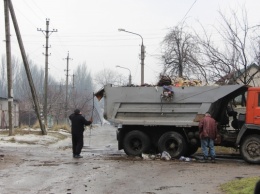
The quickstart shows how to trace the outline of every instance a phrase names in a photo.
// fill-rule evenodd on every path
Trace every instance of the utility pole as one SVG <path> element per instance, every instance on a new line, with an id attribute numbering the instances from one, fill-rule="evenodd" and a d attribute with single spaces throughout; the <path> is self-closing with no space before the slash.
<path id="1" fill-rule="evenodd" d="M 9 5 L 9 0 L 4 0 L 4 4 L 5 20 L 5 24 L 6 42 L 6 52 L 7 66 L 7 70 L 8 88 L 8 111 L 9 129 L 9 135 L 12 136 L 13 134 L 13 96 L 13 92 L 12 73 L 12 69 L 11 58 L 11 54 L 10 33 L 10 28 L 9 13 L 8 9 Z"/>
<path id="2" fill-rule="evenodd" d="M 75 74 L 73 74 L 72 77 L 72 89 L 76 88 L 75 87 L 74 83 L 75 85 Z"/>
<path id="3" fill-rule="evenodd" d="M 143 38 L 141 37 L 142 38 L 141 51 L 141 85 L 145 84 L 144 83 L 144 66 L 145 52 L 145 48 L 143 44 Z"/>
<path id="4" fill-rule="evenodd" d="M 67 119 L 68 105 L 68 84 L 69 70 L 69 60 L 73 60 L 70 58 L 69 57 L 69 51 L 68 54 L 66 58 L 65 58 L 67 62 L 67 69 L 65 70 L 66 72 L 66 90 L 65 105 L 65 116 L 64 114 L 65 119 L 65 123 L 67 123 Z"/>
<path id="5" fill-rule="evenodd" d="M 33 82 L 33 81 L 30 70 L 29 65 L 24 47 L 22 40 L 21 35 L 18 24 L 13 7 L 11 0 L 9 0 L 9 8 L 12 18 L 14 27 L 19 45 L 25 68 L 31 92 L 35 107 L 35 109 L 40 125 L 42 132 L 43 135 L 47 135 L 47 132 L 44 125 L 43 126 L 43 122 L 42 118 L 40 114 L 40 109 L 38 100 Z"/>
<path id="6" fill-rule="evenodd" d="M 41 30 L 43 29 L 39 28 L 36 30 L 43 32 L 43 35 L 44 33 L 46 39 L 45 52 L 45 74 L 44 91 L 44 108 L 43 108 L 45 124 L 47 126 L 48 121 L 47 120 L 47 106 L 48 90 L 48 59 L 49 53 L 48 55 L 49 42 L 49 38 L 52 32 L 57 32 L 57 29 L 53 29 L 52 31 L 49 31 L 49 19 L 46 19 L 46 30 Z"/>
<path id="7" fill-rule="evenodd" d="M 144 67 L 145 51 L 145 47 L 143 43 L 143 37 L 139 34 L 133 32 L 127 31 L 124 29 L 120 29 L 122 28 L 118 29 L 118 31 L 122 31 L 128 33 L 130 33 L 136 35 L 140 37 L 142 41 L 141 46 L 141 57 L 140 55 L 141 61 L 141 85 L 145 84 L 144 83 Z"/>

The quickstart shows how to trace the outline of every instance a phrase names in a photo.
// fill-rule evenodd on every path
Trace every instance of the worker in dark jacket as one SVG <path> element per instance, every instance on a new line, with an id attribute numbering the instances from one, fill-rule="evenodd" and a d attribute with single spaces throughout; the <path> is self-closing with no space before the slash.
<path id="1" fill-rule="evenodd" d="M 76 109 L 73 114 L 70 115 L 69 118 L 71 121 L 71 127 L 72 139 L 72 143 L 73 157 L 76 158 L 82 158 L 82 156 L 80 154 L 83 147 L 84 142 L 83 139 L 84 126 L 89 125 L 92 123 L 92 117 L 89 122 L 83 117 L 79 109 Z"/>
<path id="2" fill-rule="evenodd" d="M 203 158 L 205 162 L 208 160 L 208 156 L 210 153 L 210 155 L 212 162 L 215 162 L 215 155 L 214 140 L 216 139 L 217 131 L 217 124 L 214 118 L 212 118 L 209 112 L 207 112 L 202 120 L 200 120 L 199 127 L 199 134 L 201 142 L 201 148 L 204 156 Z M 208 149 L 209 147 L 209 151 Z"/>

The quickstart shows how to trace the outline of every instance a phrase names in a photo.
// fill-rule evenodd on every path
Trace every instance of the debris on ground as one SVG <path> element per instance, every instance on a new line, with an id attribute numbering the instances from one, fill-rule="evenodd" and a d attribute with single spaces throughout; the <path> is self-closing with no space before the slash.
<path id="1" fill-rule="evenodd" d="M 161 158 L 159 157 L 161 156 L 150 154 L 142 154 L 142 156 L 141 156 L 143 160 L 153 160 Z"/>
<path id="2" fill-rule="evenodd" d="M 189 162 L 193 160 L 192 159 L 188 157 L 181 156 L 179 159 L 181 161 Z"/>
<path id="3" fill-rule="evenodd" d="M 161 159 L 164 160 L 169 161 L 167 160 L 171 160 L 171 157 L 169 153 L 165 151 L 163 151 L 161 155 Z"/>

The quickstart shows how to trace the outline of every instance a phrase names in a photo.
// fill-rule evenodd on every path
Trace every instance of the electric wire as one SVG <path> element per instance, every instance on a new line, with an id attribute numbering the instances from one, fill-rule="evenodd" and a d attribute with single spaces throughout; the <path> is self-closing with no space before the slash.
<path id="1" fill-rule="evenodd" d="M 179 23 L 182 23 L 186 18 L 186 17 L 193 7 L 197 1 L 197 0 L 194 1 L 194 2 L 186 13 L 183 18 Z"/>

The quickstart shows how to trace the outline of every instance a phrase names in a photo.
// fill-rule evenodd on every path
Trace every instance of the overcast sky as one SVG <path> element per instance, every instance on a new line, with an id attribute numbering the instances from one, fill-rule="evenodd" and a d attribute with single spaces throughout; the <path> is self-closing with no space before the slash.
<path id="1" fill-rule="evenodd" d="M 161 54 L 161 43 L 169 28 L 175 26 L 185 18 L 187 23 L 196 27 L 199 21 L 203 24 L 206 29 L 210 30 L 213 26 L 217 26 L 220 20 L 218 10 L 228 13 L 230 9 L 241 9 L 238 7 L 245 7 L 248 13 L 249 25 L 255 25 L 260 23 L 260 17 L 259 12 L 260 4 L 260 0 L 12 0 L 25 47 L 30 59 L 44 69 L 45 63 L 44 53 L 45 37 L 43 33 L 36 30 L 39 28 L 45 30 L 46 26 L 46 18 L 50 18 L 50 30 L 57 28 L 58 32 L 51 33 L 49 41 L 51 47 L 48 52 L 52 54 L 49 58 L 49 73 L 57 78 L 57 80 L 65 79 L 66 59 L 69 50 L 71 60 L 70 63 L 70 75 L 73 75 L 73 70 L 78 65 L 85 61 L 93 76 L 97 72 L 105 68 L 109 68 L 118 71 L 127 77 L 130 73 L 126 70 L 114 66 L 119 65 L 130 69 L 132 76 L 133 83 L 140 84 L 141 77 L 140 53 L 141 37 L 124 32 L 119 32 L 117 28 L 123 28 L 129 31 L 140 34 L 143 38 L 146 52 L 144 78 L 144 82 L 153 84 L 158 81 L 156 78 L 162 67 L 159 58 Z M 12 26 L 11 30 L 12 54 L 20 58 L 20 53 L 14 31 Z M 0 38 L 5 41 L 3 0 L 0 13 L 2 13 Z M 1 54 L 5 54 L 5 42 L 1 41 Z"/>

